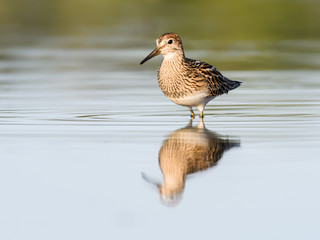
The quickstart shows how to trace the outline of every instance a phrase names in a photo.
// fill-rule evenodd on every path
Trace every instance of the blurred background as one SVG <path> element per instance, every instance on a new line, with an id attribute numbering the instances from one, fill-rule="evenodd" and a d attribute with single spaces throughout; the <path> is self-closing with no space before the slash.
<path id="1" fill-rule="evenodd" d="M 105 49 L 110 48 L 133 49 L 150 49 L 154 47 L 156 37 L 161 34 L 172 31 L 178 33 L 184 41 L 185 50 L 204 51 L 199 55 L 209 61 L 216 60 L 225 69 L 289 69 L 300 68 L 319 69 L 320 37 L 320 28 L 317 20 L 320 13 L 320 2 L 315 0 L 244 0 L 210 1 L 206 0 L 194 1 L 139 0 L 131 1 L 122 0 L 118 1 L 106 0 L 66 0 L 62 1 L 50 0 L 43 1 L 35 0 L 1 0 L 0 19 L 1 49 L 14 46 L 62 47 L 67 49 L 90 48 Z M 3 52 L 1 58 L 7 58 Z"/>

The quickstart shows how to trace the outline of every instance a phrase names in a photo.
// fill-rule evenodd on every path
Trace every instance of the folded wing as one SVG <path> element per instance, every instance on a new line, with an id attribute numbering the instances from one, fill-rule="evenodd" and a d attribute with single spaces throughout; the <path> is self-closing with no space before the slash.
<path id="1" fill-rule="evenodd" d="M 221 74 L 216 68 L 211 65 L 201 61 L 190 59 L 186 59 L 189 65 L 198 72 L 199 76 L 203 77 L 205 80 L 208 86 L 208 88 L 212 96 L 218 96 L 223 94 L 240 86 L 241 82 L 237 81 L 231 80 Z"/>

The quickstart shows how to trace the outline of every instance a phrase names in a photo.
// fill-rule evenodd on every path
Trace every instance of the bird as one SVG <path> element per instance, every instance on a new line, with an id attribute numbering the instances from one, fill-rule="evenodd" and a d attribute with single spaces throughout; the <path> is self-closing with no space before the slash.
<path id="1" fill-rule="evenodd" d="M 161 199 L 164 204 L 170 206 L 176 206 L 181 200 L 186 180 L 189 175 L 207 170 L 217 165 L 217 163 L 223 156 L 225 152 L 234 147 L 240 147 L 240 141 L 221 136 L 212 131 L 208 130 L 205 126 L 203 121 L 199 122 L 197 126 L 192 126 L 192 118 L 186 127 L 173 131 L 168 138 L 164 140 L 158 154 L 158 159 L 160 168 L 163 175 L 163 183 L 154 180 L 144 173 L 142 175 L 143 179 L 157 187 Z"/>
<path id="2" fill-rule="evenodd" d="M 146 57 L 139 63 L 141 65 L 150 59 L 160 54 L 163 54 L 163 59 L 158 71 L 158 83 L 161 90 L 168 99 L 177 104 L 187 107 L 191 113 L 191 119 L 196 118 L 192 107 L 195 107 L 199 110 L 201 119 L 203 119 L 204 114 L 203 114 L 206 104 L 217 96 L 224 94 L 240 86 L 242 82 L 231 80 L 224 76 L 213 66 L 205 62 L 188 58 L 185 57 L 183 45 L 180 37 L 175 33 L 171 32 L 160 35 L 156 41 L 156 48 Z"/>

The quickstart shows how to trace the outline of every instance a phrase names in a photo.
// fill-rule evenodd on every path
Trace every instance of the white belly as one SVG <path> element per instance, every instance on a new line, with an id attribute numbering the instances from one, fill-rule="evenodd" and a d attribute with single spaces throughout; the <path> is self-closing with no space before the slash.
<path id="1" fill-rule="evenodd" d="M 202 106 L 206 105 L 209 101 L 213 99 L 215 97 L 208 97 L 207 93 L 205 92 L 199 92 L 192 95 L 187 96 L 179 98 L 169 98 L 171 101 L 175 103 L 183 106 L 192 107 Z"/>

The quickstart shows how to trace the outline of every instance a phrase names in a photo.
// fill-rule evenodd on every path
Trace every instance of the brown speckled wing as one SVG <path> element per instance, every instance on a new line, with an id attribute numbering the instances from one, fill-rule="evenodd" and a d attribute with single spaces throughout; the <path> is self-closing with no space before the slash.
<path id="1" fill-rule="evenodd" d="M 186 61 L 194 70 L 195 68 L 198 73 L 198 74 L 204 78 L 208 86 L 208 88 L 212 96 L 218 96 L 223 94 L 240 86 L 241 82 L 231 80 L 223 76 L 216 68 L 211 65 L 201 61 L 190 59 L 186 59 Z"/>

